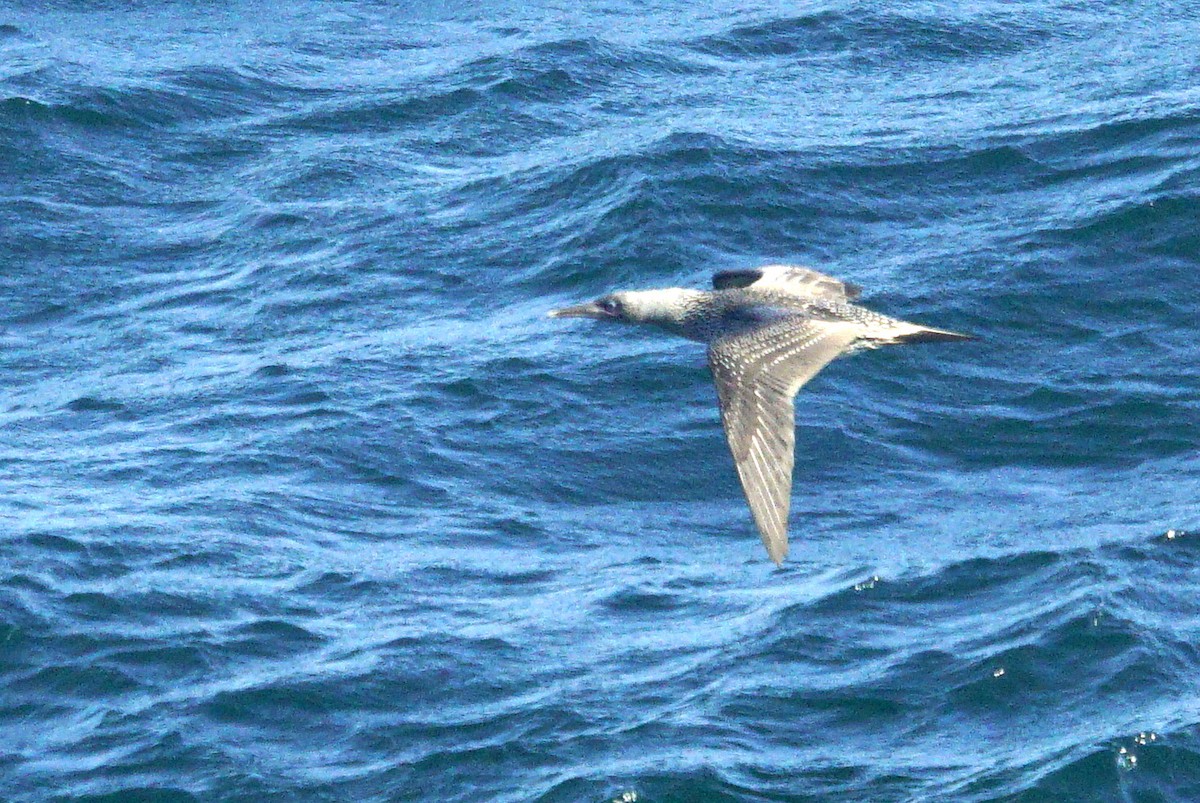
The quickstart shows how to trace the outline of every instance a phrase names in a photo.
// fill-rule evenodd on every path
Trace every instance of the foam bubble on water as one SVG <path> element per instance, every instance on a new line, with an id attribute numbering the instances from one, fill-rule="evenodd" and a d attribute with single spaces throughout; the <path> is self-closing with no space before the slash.
<path id="1" fill-rule="evenodd" d="M 992 672 L 993 678 L 1000 678 L 1006 674 L 1006 669 L 1002 667 L 998 667 Z"/>
<path id="2" fill-rule="evenodd" d="M 626 790 L 616 797 L 612 799 L 612 803 L 635 803 L 639 798 L 637 792 L 633 790 Z"/>
<path id="3" fill-rule="evenodd" d="M 1118 751 L 1116 760 L 1119 768 L 1125 770 L 1130 771 L 1136 768 L 1137 764 L 1137 756 L 1125 747 L 1121 747 Z"/>
<path id="4" fill-rule="evenodd" d="M 1143 746 L 1156 741 L 1158 737 L 1156 733 L 1152 731 L 1148 732 L 1140 732 L 1135 739 L 1136 743 Z"/>
<path id="5" fill-rule="evenodd" d="M 872 589 L 882 580 L 879 575 L 874 575 L 867 580 L 854 584 L 854 591 L 862 591 Z"/>

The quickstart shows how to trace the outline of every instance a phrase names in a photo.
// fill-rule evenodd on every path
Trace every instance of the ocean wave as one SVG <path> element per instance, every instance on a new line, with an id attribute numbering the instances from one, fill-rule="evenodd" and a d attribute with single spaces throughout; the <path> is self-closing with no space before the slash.
<path id="1" fill-rule="evenodd" d="M 859 10 L 849 11 L 830 10 L 794 17 L 787 17 L 733 27 L 719 34 L 705 36 L 688 44 L 700 52 L 733 60 L 750 58 L 842 55 L 856 60 L 893 61 L 907 65 L 924 60 L 945 60 L 957 62 L 1015 54 L 1044 45 L 1053 38 L 1073 35 L 1071 29 L 1044 23 L 1035 16 L 987 13 L 953 19 L 943 14 L 925 16 L 915 13 L 885 13 Z"/>
<path id="2" fill-rule="evenodd" d="M 624 80 L 630 72 L 642 77 L 655 75 L 674 76 L 705 72 L 703 67 L 651 48 L 625 48 L 598 39 L 540 42 L 451 66 L 430 80 L 373 95 L 341 95 L 308 104 L 306 111 L 275 118 L 270 125 L 287 130 L 345 130 L 422 132 L 424 142 L 413 143 L 444 157 L 468 153 L 482 157 L 509 152 L 518 141 L 541 140 L 574 130 L 560 110 L 585 102 Z M 464 129 L 491 128 L 504 137 L 473 137 L 471 141 L 455 135 L 451 124 Z M 446 136 L 429 143 L 429 128 L 445 131 Z"/>
<path id="3" fill-rule="evenodd" d="M 0 342 L 0 501 L 5 561 L 0 583 L 0 715 L 9 798 L 47 799 L 597 800 L 894 800 L 1195 799 L 1197 551 L 1195 526 L 1196 315 L 1197 92 L 1185 55 L 1197 29 L 1184 12 L 1110 3 L 796 9 L 615 5 L 550 16 L 526 10 L 297 4 L 264 17 L 241 9 L 16 7 L 0 21 Z M 764 558 L 727 450 L 702 347 L 647 332 L 548 320 L 547 309 L 623 287 L 706 286 L 713 271 L 769 262 L 801 262 L 862 285 L 870 309 L 980 336 L 957 346 L 878 350 L 831 363 L 799 397 L 790 559 L 779 569 Z"/>
<path id="4" fill-rule="evenodd" d="M 301 89 L 243 68 L 199 66 L 186 69 L 167 70 L 118 87 L 69 83 L 64 87 L 58 75 L 44 70 L 40 77 L 27 75 L 22 81 L 28 90 L 42 89 L 36 97 L 14 96 L 0 100 L 0 125 L 44 128 L 55 123 L 111 134 L 120 131 L 131 134 L 152 130 L 196 128 L 222 120 L 233 120 L 251 113 L 260 113 L 273 104 L 297 98 Z M 323 94 L 320 90 L 305 90 L 305 97 Z"/>

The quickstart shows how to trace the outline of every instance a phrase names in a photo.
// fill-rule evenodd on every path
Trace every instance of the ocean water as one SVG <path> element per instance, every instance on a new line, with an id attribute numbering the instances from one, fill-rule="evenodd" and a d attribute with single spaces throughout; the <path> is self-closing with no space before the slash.
<path id="1" fill-rule="evenodd" d="M 1200 5 L 1156 2 L 607 2 L 594 4 L 118 3 L 16 1 L 0 11 L 0 796 L 9 801 L 1194 801 L 1200 799 L 1200 533 L 1200 257 Z M 834 362 L 801 392 L 790 558 L 777 570 L 754 532 L 723 438 L 701 347 L 645 332 L 546 319 L 547 309 L 622 288 L 705 285 L 713 271 L 783 261 L 809 264 L 865 287 L 863 304 L 888 314 L 979 335 L 978 342 L 874 351 Z"/>

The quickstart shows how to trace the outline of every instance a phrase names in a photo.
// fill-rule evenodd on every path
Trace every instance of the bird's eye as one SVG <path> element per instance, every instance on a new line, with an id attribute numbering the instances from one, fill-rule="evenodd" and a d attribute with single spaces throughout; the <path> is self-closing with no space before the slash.
<path id="1" fill-rule="evenodd" d="M 621 307 L 620 302 L 613 298 L 606 298 L 601 301 L 599 305 L 606 313 L 613 314 L 619 314 Z"/>

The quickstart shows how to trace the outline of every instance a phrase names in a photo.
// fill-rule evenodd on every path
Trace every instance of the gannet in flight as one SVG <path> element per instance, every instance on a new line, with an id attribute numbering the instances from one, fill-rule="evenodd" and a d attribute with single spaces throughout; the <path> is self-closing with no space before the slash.
<path id="1" fill-rule="evenodd" d="M 891 344 L 969 340 L 971 336 L 897 320 L 850 303 L 858 298 L 862 289 L 811 269 L 786 265 L 769 265 L 756 269 L 718 272 L 713 278 L 713 291 L 677 288 L 616 292 L 588 303 L 554 310 L 548 314 L 556 318 L 577 317 L 651 325 L 708 345 L 708 360 L 715 382 L 724 430 L 751 513 L 771 560 L 780 565 L 788 550 L 787 527 L 794 458 L 794 398 L 798 390 L 830 361 L 844 353 Z"/>

